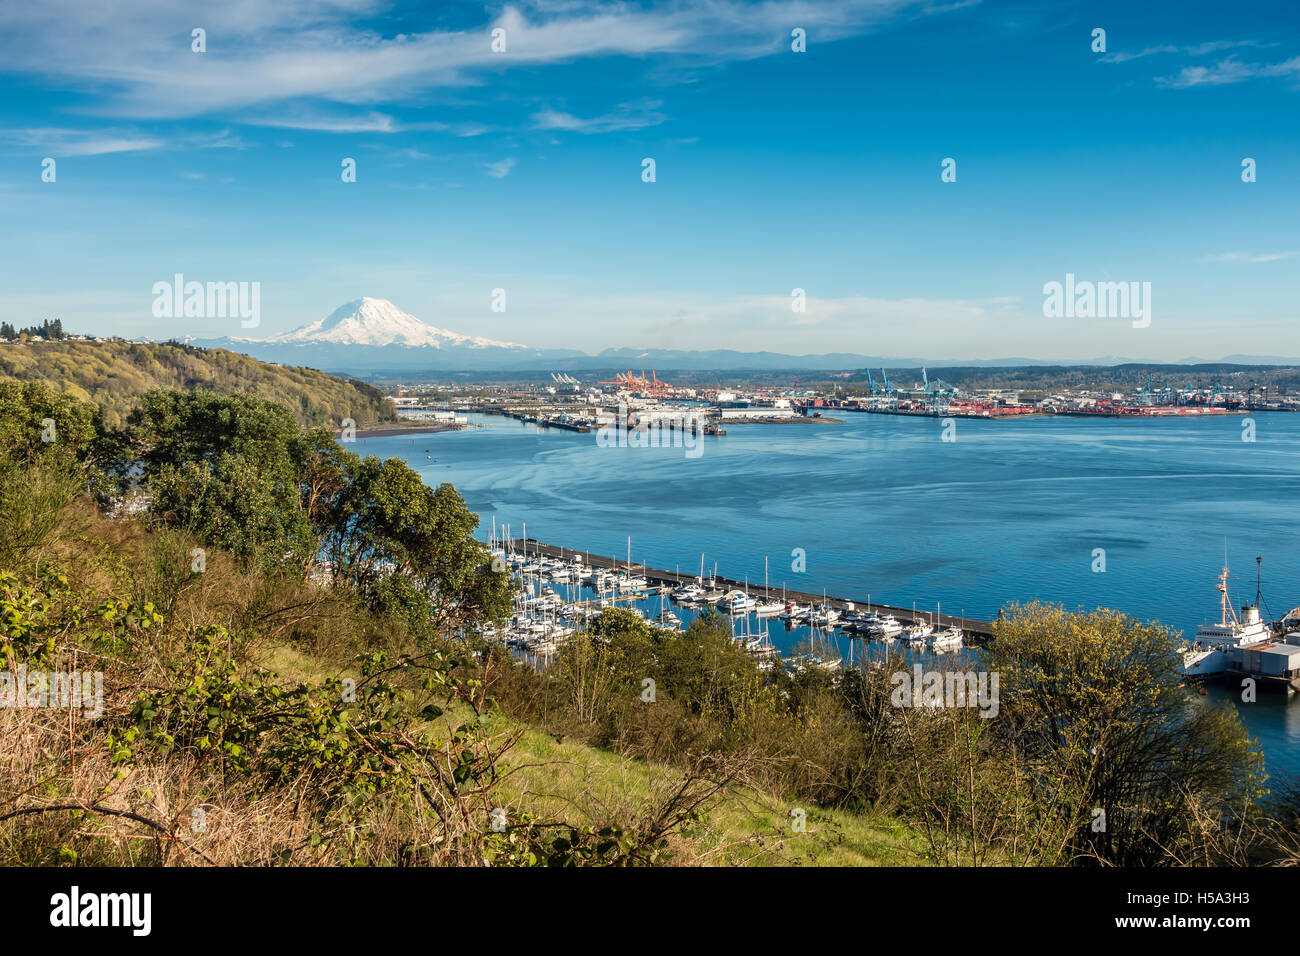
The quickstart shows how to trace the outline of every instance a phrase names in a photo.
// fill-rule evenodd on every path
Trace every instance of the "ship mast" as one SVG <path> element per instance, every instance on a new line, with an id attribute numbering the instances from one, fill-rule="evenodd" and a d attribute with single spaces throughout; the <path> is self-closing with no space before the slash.
<path id="1" fill-rule="evenodd" d="M 1237 627 L 1238 623 L 1236 616 L 1229 603 L 1227 584 L 1229 570 L 1226 566 L 1222 569 L 1217 588 L 1221 593 L 1221 626 L 1227 627 L 1229 623 L 1229 616 L 1231 616 L 1233 625 Z"/>

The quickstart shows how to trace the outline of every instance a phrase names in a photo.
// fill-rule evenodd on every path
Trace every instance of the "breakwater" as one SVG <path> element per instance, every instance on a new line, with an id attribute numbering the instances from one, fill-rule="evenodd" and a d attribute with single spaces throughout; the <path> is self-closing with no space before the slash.
<path id="1" fill-rule="evenodd" d="M 721 575 L 707 577 L 705 581 L 725 590 L 738 589 L 766 600 L 784 600 L 810 605 L 826 605 L 842 612 L 850 602 L 859 610 L 892 615 L 904 623 L 923 622 L 945 627 L 950 626 L 960 627 L 976 644 L 993 636 L 991 623 L 964 617 L 919 611 L 848 597 L 755 585 Z M 512 538 L 500 542 L 507 550 L 529 556 L 544 556 L 569 561 L 577 558 L 587 567 L 611 570 L 628 570 L 628 561 L 549 544 L 530 538 Z M 653 568 L 634 562 L 632 570 L 655 586 L 675 586 L 697 580 L 697 576 Z"/>

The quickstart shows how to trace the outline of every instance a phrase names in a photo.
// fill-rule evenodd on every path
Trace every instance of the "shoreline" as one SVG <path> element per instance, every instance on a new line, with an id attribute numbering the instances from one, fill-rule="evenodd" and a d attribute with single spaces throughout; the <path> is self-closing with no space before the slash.
<path id="1" fill-rule="evenodd" d="M 466 430 L 470 426 L 460 425 L 439 425 L 435 423 L 422 423 L 409 425 L 383 425 L 359 428 L 355 432 L 355 438 L 381 437 L 395 435 L 409 435 L 413 436 L 438 432 Z"/>

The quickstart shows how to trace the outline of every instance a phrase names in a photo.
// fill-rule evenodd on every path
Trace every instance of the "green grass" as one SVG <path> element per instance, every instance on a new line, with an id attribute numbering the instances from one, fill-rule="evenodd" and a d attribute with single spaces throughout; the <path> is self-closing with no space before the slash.
<path id="1" fill-rule="evenodd" d="M 715 799 L 703 813 L 703 820 L 671 843 L 677 860 L 714 865 L 896 866 L 925 865 L 923 837 L 904 823 L 890 817 L 819 808 L 746 787 L 733 787 Z M 681 769 L 631 758 L 569 738 L 559 739 L 542 729 L 493 713 L 487 721 L 491 734 L 518 737 L 502 763 L 507 774 L 501 792 L 509 815 L 525 810 L 538 820 L 602 827 L 606 822 L 633 818 L 683 780 Z M 261 653 L 261 664 L 293 680 L 318 681 L 332 675 L 319 660 L 286 645 L 273 645 Z M 439 730 L 448 734 L 471 715 L 467 707 L 451 709 L 438 719 Z M 794 832 L 792 810 L 803 810 L 806 824 L 804 832 Z"/>
<path id="2" fill-rule="evenodd" d="M 703 823 L 687 832 L 679 852 L 684 857 L 714 864 L 774 864 L 836 866 L 914 865 L 924 863 L 919 836 L 898 821 L 803 805 L 748 788 L 732 788 L 706 810 Z M 504 790 L 535 815 L 575 822 L 604 823 L 606 819 L 628 818 L 676 785 L 683 778 L 680 769 L 637 760 L 568 739 L 559 741 L 544 731 L 494 716 L 490 725 L 495 731 L 514 730 L 522 732 L 507 763 L 523 768 L 507 780 Z M 798 809 L 805 813 L 805 833 L 794 832 L 791 811 Z"/>

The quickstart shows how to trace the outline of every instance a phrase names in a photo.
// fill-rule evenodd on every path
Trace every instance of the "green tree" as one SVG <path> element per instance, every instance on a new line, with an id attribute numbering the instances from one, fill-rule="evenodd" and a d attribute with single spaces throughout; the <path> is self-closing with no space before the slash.
<path id="1" fill-rule="evenodd" d="M 156 389 L 146 393 L 128 419 L 131 449 L 146 478 L 150 478 L 166 466 L 178 466 L 185 463 L 214 463 L 224 455 L 238 457 L 251 467 L 291 479 L 296 475 L 289 449 L 299 437 L 299 423 L 286 408 L 274 402 L 246 395 L 224 395 L 213 392 L 190 392 Z"/>
<path id="2" fill-rule="evenodd" d="M 449 483 L 432 490 L 400 459 L 361 458 L 341 447 L 324 427 L 302 432 L 295 416 L 284 406 L 257 397 L 153 390 L 130 416 L 126 450 L 152 497 L 151 510 L 160 521 L 187 528 L 207 542 L 241 556 L 309 570 L 322 556 L 332 564 L 334 580 L 356 588 L 379 608 L 427 621 L 434 631 L 446 634 L 486 619 L 501 619 L 509 610 L 509 576 L 504 568 L 493 569 L 484 546 L 472 538 L 478 520 Z M 405 583 L 379 584 L 389 577 L 401 577 Z"/>
<path id="3" fill-rule="evenodd" d="M 79 401 L 40 382 L 22 382 L 3 379 L 0 383 L 0 459 L 18 465 L 33 465 L 38 463 L 63 470 L 68 468 L 87 476 L 102 465 L 102 428 L 97 408 L 91 403 Z"/>
<path id="4" fill-rule="evenodd" d="M 188 529 L 208 543 L 244 558 L 256 558 L 266 563 L 306 567 L 315 551 L 310 524 L 301 502 L 299 481 L 302 446 L 297 420 L 281 405 L 248 396 L 224 396 L 206 392 L 150 391 L 128 420 L 127 447 L 132 457 L 130 472 L 149 488 L 151 513 L 160 521 Z"/>
<path id="5" fill-rule="evenodd" d="M 104 440 L 99 413 L 94 405 L 60 394 L 39 382 L 0 381 L 0 529 L 0 561 L 11 565 L 46 544 L 57 531 L 68 503 L 86 490 L 104 496 L 111 486 L 104 468 Z"/>
<path id="6" fill-rule="evenodd" d="M 429 600 L 435 628 L 444 634 L 486 619 L 500 620 L 510 611 L 509 574 L 504 567 L 493 569 L 486 549 L 471 536 L 479 521 L 450 483 L 431 490 L 416 472 L 399 459 L 360 458 L 347 452 L 321 455 L 322 483 L 335 490 L 320 512 L 324 551 L 331 561 L 336 579 L 347 581 L 363 593 L 372 594 L 378 582 L 387 575 L 407 576 Z M 390 590 L 383 602 L 390 602 L 397 593 Z"/>
<path id="7" fill-rule="evenodd" d="M 986 651 L 985 666 L 1000 677 L 1000 724 L 1005 750 L 1022 762 L 1036 792 L 1039 812 L 1061 815 L 1067 824 L 1063 856 L 1076 861 L 1096 860 L 1119 865 L 1147 865 L 1169 859 L 1187 838 L 1193 811 L 1227 821 L 1262 794 L 1262 757 L 1232 707 L 1207 705 L 1187 692 L 1180 674 L 1176 633 L 1109 610 L 1071 615 L 1058 606 L 1035 604 L 1019 607 L 995 625 L 994 639 Z"/>

